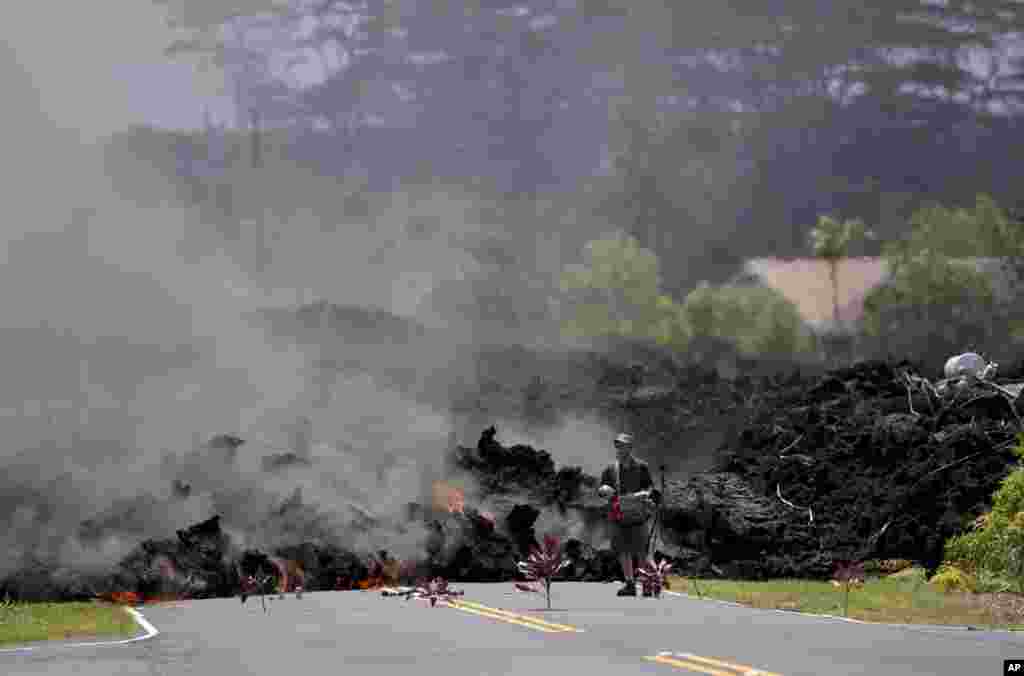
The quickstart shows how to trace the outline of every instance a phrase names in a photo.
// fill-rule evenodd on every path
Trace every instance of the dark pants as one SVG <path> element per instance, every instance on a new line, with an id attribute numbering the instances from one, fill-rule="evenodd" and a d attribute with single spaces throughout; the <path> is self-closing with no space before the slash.
<path id="1" fill-rule="evenodd" d="M 648 523 L 626 526 L 614 523 L 612 529 L 611 546 L 616 555 L 629 554 L 642 560 L 646 558 L 647 554 L 649 532 Z"/>

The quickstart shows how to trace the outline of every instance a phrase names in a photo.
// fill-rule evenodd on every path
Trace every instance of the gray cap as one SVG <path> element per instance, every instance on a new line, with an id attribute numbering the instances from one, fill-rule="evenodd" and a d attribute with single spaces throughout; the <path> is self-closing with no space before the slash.
<path id="1" fill-rule="evenodd" d="M 615 439 L 615 444 L 628 445 L 633 445 L 633 435 L 626 433 L 622 433 L 617 435 Z"/>

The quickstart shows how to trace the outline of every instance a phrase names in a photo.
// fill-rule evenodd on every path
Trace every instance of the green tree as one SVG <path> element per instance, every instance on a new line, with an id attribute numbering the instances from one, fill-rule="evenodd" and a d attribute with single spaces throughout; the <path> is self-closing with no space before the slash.
<path id="1" fill-rule="evenodd" d="M 924 344 L 934 354 L 947 354 L 970 347 L 977 349 L 985 342 L 994 312 L 994 293 L 989 278 L 967 262 L 949 258 L 931 249 L 926 249 L 911 256 L 888 259 L 893 274 L 886 284 L 872 291 L 865 300 L 864 328 L 867 335 L 880 339 L 894 353 L 916 353 L 920 358 Z"/>
<path id="2" fill-rule="evenodd" d="M 1020 324 L 1019 318 L 1021 314 L 1018 299 L 1024 268 L 1024 224 L 1015 221 L 989 195 L 981 194 L 976 197 L 973 208 L 948 208 L 936 205 L 926 206 L 915 213 L 911 221 L 913 228 L 911 234 L 894 253 L 898 257 L 907 258 L 925 251 L 933 251 L 937 257 L 944 257 L 969 269 L 956 273 L 967 278 L 963 283 L 982 293 L 982 308 L 992 316 L 994 321 Z M 1023 325 L 1010 330 L 1018 332 Z"/>
<path id="3" fill-rule="evenodd" d="M 791 356 L 806 352 L 812 348 L 813 341 L 795 306 L 773 289 L 760 287 L 713 286 L 702 283 L 687 296 L 682 306 L 684 316 L 694 340 L 709 339 L 734 345 L 739 352 L 746 356 Z"/>
<path id="4" fill-rule="evenodd" d="M 656 339 L 660 344 L 678 347 L 686 346 L 687 332 L 679 307 L 672 298 L 659 292 L 659 265 L 657 257 L 650 251 L 641 247 L 635 238 L 619 233 L 586 243 L 584 264 L 568 268 L 562 275 L 561 287 L 571 301 L 571 315 L 563 327 L 571 334 L 587 336 L 618 336 Z"/>
<path id="5" fill-rule="evenodd" d="M 997 328 L 1008 325 L 1014 320 L 1007 264 L 1022 257 L 1024 250 L 1024 231 L 987 195 L 978 195 L 973 208 L 950 208 L 932 204 L 917 210 L 910 219 L 911 231 L 906 237 L 885 247 L 884 255 L 891 274 L 890 282 L 872 291 L 865 301 L 865 332 L 886 342 L 891 351 L 919 350 L 926 337 L 930 349 L 947 353 L 991 341 Z"/>
<path id="6" fill-rule="evenodd" d="M 1024 255 L 1024 229 L 1021 224 L 1013 221 L 1009 216 L 989 195 L 981 194 L 976 197 L 973 208 L 949 208 L 939 205 L 928 205 L 916 211 L 910 219 L 911 233 L 890 250 L 895 257 L 911 257 L 922 251 L 929 250 L 947 258 L 960 259 L 979 257 L 1019 257 Z"/>
<path id="7" fill-rule="evenodd" d="M 566 269 L 562 277 L 562 289 L 571 301 L 571 315 L 563 326 L 572 335 L 595 336 L 616 336 L 651 339 L 680 351 L 690 348 L 695 338 L 702 343 L 729 344 L 745 356 L 792 356 L 812 348 L 812 340 L 795 306 L 775 291 L 767 288 L 699 285 L 680 303 L 659 291 L 658 258 L 634 239 L 621 233 L 589 242 L 585 248 L 585 264 Z"/>

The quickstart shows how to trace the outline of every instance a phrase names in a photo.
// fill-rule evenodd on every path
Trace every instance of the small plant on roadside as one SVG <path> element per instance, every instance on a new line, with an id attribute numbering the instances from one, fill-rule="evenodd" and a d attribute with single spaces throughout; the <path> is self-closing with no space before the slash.
<path id="1" fill-rule="evenodd" d="M 977 578 L 966 569 L 967 567 L 963 565 L 957 565 L 951 562 L 947 562 L 942 564 L 934 576 L 931 578 L 930 583 L 936 586 L 944 592 L 957 591 L 975 592 L 977 589 Z"/>
<path id="2" fill-rule="evenodd" d="M 424 581 L 419 584 L 407 595 L 406 599 L 414 598 L 426 601 L 431 607 L 435 607 L 439 601 L 442 601 L 450 603 L 459 597 L 464 595 L 464 591 L 458 591 L 454 590 L 449 587 L 449 582 L 440 577 L 436 577 L 430 580 Z"/>
<path id="3" fill-rule="evenodd" d="M 266 599 L 266 593 L 269 586 L 273 581 L 273 577 L 269 575 L 263 575 L 257 579 L 257 582 L 264 612 L 267 612 Z"/>
<path id="4" fill-rule="evenodd" d="M 519 571 L 527 578 L 528 584 L 514 583 L 517 590 L 535 593 L 545 593 L 548 609 L 551 610 L 551 586 L 555 576 L 572 562 L 568 559 L 563 557 L 560 541 L 556 536 L 546 535 L 542 547 L 533 547 L 528 559 L 517 564 Z"/>
<path id="5" fill-rule="evenodd" d="M 249 596 L 259 593 L 262 606 L 265 612 L 267 611 L 265 596 L 268 583 L 272 581 L 272 577 L 264 574 L 258 576 L 254 575 L 244 576 L 241 581 L 240 598 L 241 603 L 245 604 Z"/>
<path id="6" fill-rule="evenodd" d="M 844 596 L 843 607 L 844 617 L 848 615 L 849 599 L 850 589 L 863 586 L 865 579 L 865 572 L 863 562 L 854 562 L 844 561 L 837 564 L 833 577 L 832 584 L 836 587 L 842 587 L 844 591 Z"/>
<path id="7" fill-rule="evenodd" d="M 657 563 L 648 560 L 638 571 L 638 575 L 641 581 L 644 595 L 660 598 L 662 590 L 668 586 L 667 577 L 673 567 L 668 560 L 663 560 Z"/>

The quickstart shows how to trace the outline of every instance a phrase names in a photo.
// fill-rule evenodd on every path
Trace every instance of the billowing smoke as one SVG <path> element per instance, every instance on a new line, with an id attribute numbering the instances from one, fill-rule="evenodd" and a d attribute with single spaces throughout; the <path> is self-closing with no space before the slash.
<path id="1" fill-rule="evenodd" d="M 4 430 L 0 468 L 0 577 L 33 559 L 84 569 L 108 567 L 147 537 L 173 537 L 175 530 L 217 514 L 237 544 L 269 549 L 319 538 L 358 548 L 387 548 L 398 556 L 422 552 L 424 533 L 400 524 L 405 504 L 428 495 L 431 482 L 444 477 L 443 456 L 454 440 L 472 445 L 480 429 L 458 428 L 451 404 L 482 386 L 476 356 L 481 344 L 551 343 L 557 335 L 546 302 L 563 260 L 582 239 L 577 231 L 569 245 L 539 235 L 548 225 L 539 222 L 508 235 L 499 218 L 480 218 L 485 205 L 470 191 L 436 186 L 368 196 L 368 213 L 353 216 L 315 194 L 294 175 L 242 181 L 248 191 L 310 201 L 307 209 L 293 209 L 229 238 L 178 199 L 137 200 L 140 181 L 159 194 L 168 180 L 145 170 L 148 157 L 126 165 L 104 163 L 102 137 L 125 124 L 118 98 L 102 88 L 105 61 L 84 79 L 77 64 L 39 66 L 30 36 L 0 48 L 6 95 L 2 169 L 5 261 L 0 269 L 1 409 Z M 597 420 L 554 421 L 539 429 L 509 422 L 508 434 L 550 450 L 561 462 L 595 468 L 609 434 Z M 359 321 L 380 312 L 423 329 L 417 337 L 383 340 L 374 327 L 359 339 Z M 120 22 L 91 16 L 89 45 L 104 45 Z M 95 96 L 72 100 L 67 93 L 96 78 Z M 324 300 L 326 324 L 298 309 Z M 511 365 L 504 373 L 486 373 L 488 380 L 529 376 Z M 478 312 L 486 295 L 502 306 L 492 315 Z M 18 25 L 27 32 L 43 28 L 41 15 Z M 63 54 L 87 54 L 70 35 Z M 130 191 L 124 176 L 135 173 Z"/>

